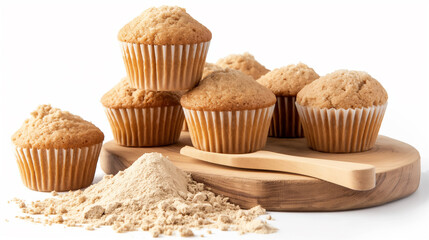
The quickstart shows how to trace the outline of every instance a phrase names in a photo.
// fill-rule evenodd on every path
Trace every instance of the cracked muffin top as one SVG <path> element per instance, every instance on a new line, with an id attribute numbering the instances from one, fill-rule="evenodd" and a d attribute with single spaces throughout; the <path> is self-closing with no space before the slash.
<path id="1" fill-rule="evenodd" d="M 130 86 L 129 82 L 127 77 L 124 77 L 119 83 L 106 93 L 105 93 L 101 99 L 101 102 L 105 107 L 117 109 L 120 108 L 141 108 L 156 107 L 173 106 L 180 105 L 181 91 L 172 92 L 166 91 L 153 91 L 141 89 L 134 88 Z"/>
<path id="2" fill-rule="evenodd" d="M 25 121 L 19 130 L 15 132 L 12 137 L 12 141 L 16 146 L 24 148 L 51 149 L 49 148 L 66 148 L 85 147 L 100 143 L 104 140 L 104 136 L 101 130 L 91 123 L 78 116 L 62 110 L 54 108 L 49 105 L 40 105 L 35 111 L 31 113 L 31 117 Z"/>
<path id="3" fill-rule="evenodd" d="M 184 44 L 195 44 L 210 41 L 212 37 L 211 32 L 204 26 L 189 15 L 184 8 L 182 8 L 175 6 L 163 6 L 159 7 L 153 7 L 146 10 L 139 16 L 135 18 L 121 29 L 118 34 L 118 40 L 123 42 L 155 45 Z"/>
<path id="4" fill-rule="evenodd" d="M 369 107 L 382 105 L 386 103 L 388 98 L 388 94 L 381 84 L 367 73 L 362 71 L 339 70 L 319 78 L 306 86 L 297 94 L 297 103 L 304 106 L 319 108 L 329 108 L 342 109 Z"/>
<path id="5" fill-rule="evenodd" d="M 199 83 L 199 85 L 182 96 L 181 103 L 184 108 L 195 110 L 208 111 L 223 111 L 250 110 L 268 107 L 274 105 L 276 101 L 275 95 L 268 89 L 258 83 L 249 76 L 239 71 L 231 69 L 224 69 L 212 73 Z"/>

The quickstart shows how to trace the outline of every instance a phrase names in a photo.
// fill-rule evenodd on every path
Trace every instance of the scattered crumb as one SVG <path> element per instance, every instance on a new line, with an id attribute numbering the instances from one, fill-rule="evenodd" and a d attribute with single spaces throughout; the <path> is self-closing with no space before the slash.
<path id="1" fill-rule="evenodd" d="M 189 228 L 183 227 L 179 229 L 180 236 L 185 237 L 189 237 L 194 236 L 194 233 Z"/>
<path id="2" fill-rule="evenodd" d="M 85 227 L 85 229 L 91 231 L 95 230 L 95 228 L 93 226 L 89 225 Z"/>

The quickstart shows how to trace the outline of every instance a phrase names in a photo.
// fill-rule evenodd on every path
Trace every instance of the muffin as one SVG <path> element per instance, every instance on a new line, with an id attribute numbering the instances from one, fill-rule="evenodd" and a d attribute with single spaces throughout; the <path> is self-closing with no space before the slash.
<path id="1" fill-rule="evenodd" d="M 211 63 L 205 63 L 205 64 L 202 75 L 202 79 L 203 79 L 213 72 L 223 70 L 223 68 L 215 64 Z M 186 118 L 183 124 L 182 131 L 188 131 L 188 127 L 187 125 Z"/>
<path id="2" fill-rule="evenodd" d="M 222 153 L 244 153 L 253 152 L 263 148 L 266 142 L 269 127 L 276 98 L 272 92 L 255 81 L 249 76 L 236 70 L 226 69 L 225 70 L 217 71 L 209 75 L 196 87 L 182 96 L 181 101 L 193 145 L 200 150 Z"/>
<path id="3" fill-rule="evenodd" d="M 299 91 L 306 85 L 320 77 L 313 69 L 302 63 L 295 65 L 288 65 L 288 66 L 276 69 L 268 73 L 257 80 L 258 82 L 269 89 L 275 94 L 277 99 L 269 131 L 269 136 L 274 137 L 297 138 L 304 136 L 298 114 L 295 106 L 296 96 Z"/>
<path id="4" fill-rule="evenodd" d="M 370 149 L 374 146 L 383 117 L 386 109 L 388 96 L 386 91 L 380 83 L 365 72 L 358 71 L 338 70 L 314 81 L 303 88 L 297 95 L 297 108 L 309 147 L 315 150 L 324 152 L 341 153 L 362 152 Z"/>
<path id="5" fill-rule="evenodd" d="M 66 111 L 62 111 L 49 105 L 40 105 L 23 124 L 20 129 L 13 134 L 12 141 L 15 147 L 15 155 L 22 180 L 25 186 L 33 190 L 42 191 L 65 191 L 74 190 L 86 187 L 92 183 L 94 176 L 99 155 L 104 137 L 103 133 L 94 125 L 78 116 L 72 114 Z"/>
<path id="6" fill-rule="evenodd" d="M 206 77 L 210 74 L 217 71 L 219 71 L 225 69 L 220 66 L 212 63 L 208 63 L 206 62 L 204 66 L 203 72 L 202 75 L 202 79 L 204 79 Z"/>
<path id="7" fill-rule="evenodd" d="M 224 58 L 218 60 L 216 64 L 221 67 L 224 68 L 229 68 L 233 69 L 238 70 L 250 76 L 255 80 L 256 80 L 265 74 L 269 72 L 269 70 L 265 68 L 265 67 L 255 60 L 254 56 L 246 52 L 246 53 L 239 55 L 241 54 L 232 54 Z"/>
<path id="8" fill-rule="evenodd" d="M 104 95 L 100 101 L 105 108 L 105 112 L 108 118 L 116 142 L 121 145 L 125 146 L 140 147 L 168 145 L 177 142 L 179 137 L 184 119 L 184 115 L 180 103 L 180 92 L 170 92 L 148 91 L 131 87 L 127 78 L 123 78 L 122 81 Z"/>
<path id="9" fill-rule="evenodd" d="M 212 35 L 208 29 L 190 16 L 184 8 L 168 6 L 162 6 L 158 8 L 153 7 L 146 10 L 140 15 L 127 24 L 119 31 L 118 38 L 121 44 L 122 53 L 128 77 L 132 87 L 156 91 L 169 91 L 188 90 L 195 86 L 201 78 L 202 73 L 210 42 Z"/>

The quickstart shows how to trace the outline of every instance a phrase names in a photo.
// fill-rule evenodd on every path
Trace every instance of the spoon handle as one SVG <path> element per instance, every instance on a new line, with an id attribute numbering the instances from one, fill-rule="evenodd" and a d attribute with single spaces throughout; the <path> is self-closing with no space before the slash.
<path id="1" fill-rule="evenodd" d="M 181 149 L 180 153 L 184 155 L 205 161 L 221 165 L 240 168 L 277 171 L 300 174 L 317 178 L 323 180 L 355 190 L 363 191 L 373 189 L 376 183 L 375 169 L 373 165 L 349 162 L 302 157 L 276 153 L 267 151 L 258 151 L 253 153 L 239 154 L 225 154 L 202 151 L 189 146 L 186 146 Z"/>

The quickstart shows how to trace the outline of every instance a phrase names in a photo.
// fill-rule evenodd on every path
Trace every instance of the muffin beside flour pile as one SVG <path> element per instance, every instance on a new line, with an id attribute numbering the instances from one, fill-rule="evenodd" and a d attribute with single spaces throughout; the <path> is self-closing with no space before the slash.
<path id="1" fill-rule="evenodd" d="M 62 111 L 49 105 L 40 105 L 35 111 L 31 113 L 31 118 L 27 119 L 22 126 L 12 137 L 12 141 L 15 146 L 15 153 L 21 176 L 23 182 L 28 188 L 39 191 L 64 191 L 73 190 L 89 186 L 93 180 L 98 159 L 104 137 L 103 133 L 94 125 L 78 116 L 72 114 L 66 111 Z"/>

